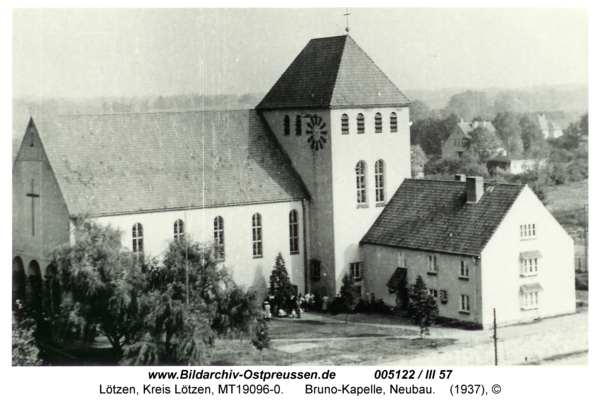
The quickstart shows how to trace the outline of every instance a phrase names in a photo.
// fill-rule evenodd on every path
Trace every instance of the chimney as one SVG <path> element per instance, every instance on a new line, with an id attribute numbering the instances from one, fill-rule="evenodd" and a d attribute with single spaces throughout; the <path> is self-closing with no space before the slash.
<path id="1" fill-rule="evenodd" d="M 463 117 L 462 119 L 461 117 L 461 122 L 459 123 L 464 123 Z"/>
<path id="2" fill-rule="evenodd" d="M 454 175 L 455 181 L 465 182 L 466 180 L 466 175 L 464 174 L 456 174 Z"/>
<path id="3" fill-rule="evenodd" d="M 477 203 L 480 199 L 483 194 L 484 190 L 483 183 L 483 177 L 471 176 L 466 178 L 467 198 L 467 202 L 473 203 Z"/>

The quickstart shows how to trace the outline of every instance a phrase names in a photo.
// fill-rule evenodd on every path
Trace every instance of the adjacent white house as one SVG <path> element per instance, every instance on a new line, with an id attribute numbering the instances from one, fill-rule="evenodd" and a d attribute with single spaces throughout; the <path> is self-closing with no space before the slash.
<path id="1" fill-rule="evenodd" d="M 457 181 L 420 180 L 406 179 L 361 242 L 364 260 L 364 288 L 389 304 L 395 304 L 396 295 L 389 291 L 399 292 L 402 298 L 406 298 L 406 289 L 419 275 L 423 277 L 431 293 L 437 300 L 441 316 L 487 328 L 493 324 L 493 313 L 495 308 L 498 325 L 525 322 L 545 317 L 575 312 L 574 267 L 574 248 L 572 239 L 526 185 L 484 184 L 482 178 L 457 175 Z"/>

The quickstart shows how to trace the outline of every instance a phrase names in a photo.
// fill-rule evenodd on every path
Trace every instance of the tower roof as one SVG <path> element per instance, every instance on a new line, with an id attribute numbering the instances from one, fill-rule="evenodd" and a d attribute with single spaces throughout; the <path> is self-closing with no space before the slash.
<path id="1" fill-rule="evenodd" d="M 315 39 L 310 41 L 279 79 L 256 108 L 261 110 L 291 108 L 323 108 L 391 106 L 406 106 L 411 103 L 354 41 L 349 35 Z"/>

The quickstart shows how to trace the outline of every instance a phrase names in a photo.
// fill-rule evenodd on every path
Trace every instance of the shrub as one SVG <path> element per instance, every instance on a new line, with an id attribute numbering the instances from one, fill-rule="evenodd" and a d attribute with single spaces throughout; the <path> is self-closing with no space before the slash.
<path id="1" fill-rule="evenodd" d="M 16 314 L 13 311 L 12 318 L 12 366 L 37 366 L 42 365 L 42 360 L 39 358 L 40 350 L 37 345 L 34 335 L 35 329 L 35 321 L 31 319 L 27 319 L 19 320 Z"/>

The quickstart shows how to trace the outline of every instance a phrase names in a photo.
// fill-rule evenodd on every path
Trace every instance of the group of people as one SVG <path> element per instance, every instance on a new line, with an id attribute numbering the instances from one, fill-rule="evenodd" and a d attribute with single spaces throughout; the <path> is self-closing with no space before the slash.
<path id="1" fill-rule="evenodd" d="M 339 313 L 343 310 L 343 302 L 339 292 L 336 297 L 330 300 L 328 294 L 322 297 L 317 294 L 308 293 L 304 296 L 301 294 L 291 296 L 286 300 L 282 300 L 272 295 L 268 295 L 263 302 L 263 318 L 268 319 L 274 316 L 281 317 L 301 318 L 302 312 L 311 311 L 317 311 L 330 312 L 334 314 Z M 376 312 L 376 303 L 374 294 L 369 294 L 366 299 L 360 298 L 356 308 L 357 311 Z"/>
<path id="2" fill-rule="evenodd" d="M 315 303 L 314 298 L 314 294 L 307 293 L 306 295 L 298 294 L 297 296 L 293 295 L 286 300 L 282 301 L 271 295 L 266 297 L 263 303 L 264 318 L 269 319 L 273 316 L 282 317 L 301 318 L 302 312 L 312 309 Z"/>

